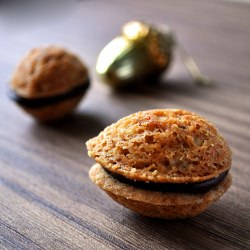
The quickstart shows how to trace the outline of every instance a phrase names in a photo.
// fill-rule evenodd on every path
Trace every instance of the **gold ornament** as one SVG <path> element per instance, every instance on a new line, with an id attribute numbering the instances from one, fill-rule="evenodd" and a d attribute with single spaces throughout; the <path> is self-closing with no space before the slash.
<path id="1" fill-rule="evenodd" d="M 98 57 L 96 67 L 96 71 L 103 81 L 115 88 L 122 87 L 133 84 L 142 83 L 146 80 L 159 77 L 163 72 L 167 70 L 172 61 L 174 48 L 177 44 L 174 34 L 168 27 L 159 27 L 142 22 L 136 21 L 132 21 L 127 23 L 123 26 L 121 35 L 115 38 L 103 48 Z M 198 67 L 194 61 L 178 43 L 184 63 L 191 74 L 195 82 L 202 84 L 209 84 L 211 81 L 202 75 Z"/>

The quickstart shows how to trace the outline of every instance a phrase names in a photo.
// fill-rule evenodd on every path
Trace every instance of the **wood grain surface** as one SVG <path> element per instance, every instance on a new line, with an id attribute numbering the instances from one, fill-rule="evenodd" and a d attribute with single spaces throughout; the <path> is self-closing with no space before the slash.
<path id="1" fill-rule="evenodd" d="M 140 0 L 118 1 L 108 0 L 94 1 L 66 1 L 53 7 L 46 17 L 36 9 L 20 16 L 10 13 L 5 8 L 0 8 L 0 144 L 0 249 L 250 249 L 250 169 L 248 165 L 250 160 L 250 34 L 250 5 L 221 1 L 200 1 L 196 0 L 180 1 L 166 0 L 144 1 Z M 89 180 L 88 171 L 93 162 L 87 155 L 85 145 L 86 140 L 96 135 L 107 125 L 126 115 L 138 111 L 154 108 L 183 108 L 199 113 L 215 123 L 232 148 L 233 154 L 233 163 L 231 172 L 233 176 L 233 184 L 229 191 L 205 213 L 192 219 L 171 221 L 144 218 L 126 209 L 112 201 Z M 98 53 L 105 44 L 118 34 L 122 23 L 135 19 L 170 25 L 175 31 L 180 41 L 199 64 L 201 70 L 216 81 L 216 85 L 212 87 L 199 87 L 194 85 L 177 54 L 174 63 L 159 85 L 141 88 L 136 91 L 115 92 L 101 82 L 95 74 L 94 67 Z M 92 86 L 76 112 L 62 121 L 52 125 L 39 124 L 18 109 L 7 97 L 7 83 L 18 61 L 32 47 L 45 44 L 58 44 L 66 47 L 78 54 L 88 64 L 92 81 Z"/>

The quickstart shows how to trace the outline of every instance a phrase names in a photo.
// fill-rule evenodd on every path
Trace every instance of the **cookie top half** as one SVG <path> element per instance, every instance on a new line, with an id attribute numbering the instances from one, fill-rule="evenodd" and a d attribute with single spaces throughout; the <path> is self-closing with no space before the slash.
<path id="1" fill-rule="evenodd" d="M 229 169 L 231 165 L 231 151 L 229 147 L 214 125 L 202 117 L 194 113 L 183 110 L 177 110 L 166 109 L 162 110 L 151 110 L 138 112 L 123 118 L 117 122 L 109 126 L 96 137 L 90 139 L 87 143 L 88 154 L 107 170 L 124 176 L 130 179 L 148 182 L 173 183 L 181 183 L 200 182 L 214 178 L 223 172 Z"/>
<path id="2" fill-rule="evenodd" d="M 11 88 L 19 95 L 26 98 L 37 98 L 53 96 L 65 93 L 73 88 L 83 84 L 87 79 L 87 69 L 77 56 L 60 47 L 52 46 L 40 47 L 32 49 L 21 61 L 14 73 L 11 80 Z"/>

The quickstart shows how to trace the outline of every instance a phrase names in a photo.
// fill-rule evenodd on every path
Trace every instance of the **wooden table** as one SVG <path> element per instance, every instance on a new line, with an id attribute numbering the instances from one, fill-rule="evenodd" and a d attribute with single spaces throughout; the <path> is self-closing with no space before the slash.
<path id="1" fill-rule="evenodd" d="M 0 73 L 1 77 L 0 96 L 0 249 L 204 249 L 250 249 L 250 183 L 249 179 L 250 143 L 250 4 L 219 1 L 200 1 L 196 0 L 180 1 L 144 1 L 140 0 L 118 1 L 104 0 L 102 1 L 67 1 L 55 7 L 51 7 L 47 17 L 42 17 L 37 10 L 25 12 L 26 20 L 2 9 L 0 13 Z M 144 218 L 122 207 L 111 200 L 88 179 L 88 171 L 93 162 L 87 155 L 85 145 L 86 140 L 98 134 L 104 127 L 122 117 L 131 113 L 152 108 L 183 108 L 197 112 L 215 123 L 232 148 L 233 154 L 233 163 L 231 172 L 233 176 L 233 185 L 227 193 L 206 212 L 195 218 L 185 220 L 169 221 Z M 197 61 L 202 71 L 214 79 L 217 84 L 213 87 L 199 87 L 194 85 L 178 56 L 169 73 L 164 76 L 158 87 L 147 87 L 136 92 L 127 92 L 115 93 L 99 80 L 94 71 L 95 62 L 100 49 L 117 34 L 122 24 L 133 19 L 146 20 L 156 23 L 169 24 L 176 32 L 180 41 Z M 6 85 L 15 66 L 23 55 L 32 47 L 52 43 L 62 45 L 79 54 L 89 66 L 92 82 L 91 88 L 77 111 L 68 118 L 54 125 L 43 125 L 33 121 L 30 117 L 20 111 L 6 96 Z M 60 13 L 54 16 L 56 7 Z"/>

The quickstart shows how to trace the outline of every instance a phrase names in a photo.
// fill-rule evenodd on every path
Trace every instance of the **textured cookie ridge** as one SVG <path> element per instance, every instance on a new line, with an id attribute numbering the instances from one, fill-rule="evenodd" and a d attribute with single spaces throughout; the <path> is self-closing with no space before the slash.
<path id="1" fill-rule="evenodd" d="M 216 177 L 221 173 L 229 169 L 231 165 L 231 152 L 227 144 L 214 125 L 202 117 L 194 113 L 183 110 L 166 110 L 154 110 L 142 111 L 123 118 L 117 122 L 109 126 L 96 137 L 88 141 L 87 145 L 89 156 L 93 157 L 98 163 L 108 170 L 122 175 L 130 179 L 153 182 L 168 182 L 173 183 L 196 182 L 204 181 Z"/>
<path id="2" fill-rule="evenodd" d="M 40 47 L 32 49 L 21 61 L 14 73 L 11 80 L 11 87 L 15 92 L 23 97 L 30 98 L 37 98 L 53 96 L 66 92 L 79 85 L 84 83 L 87 79 L 87 70 L 83 63 L 73 54 L 62 48 L 54 46 L 49 46 L 47 47 Z"/>

